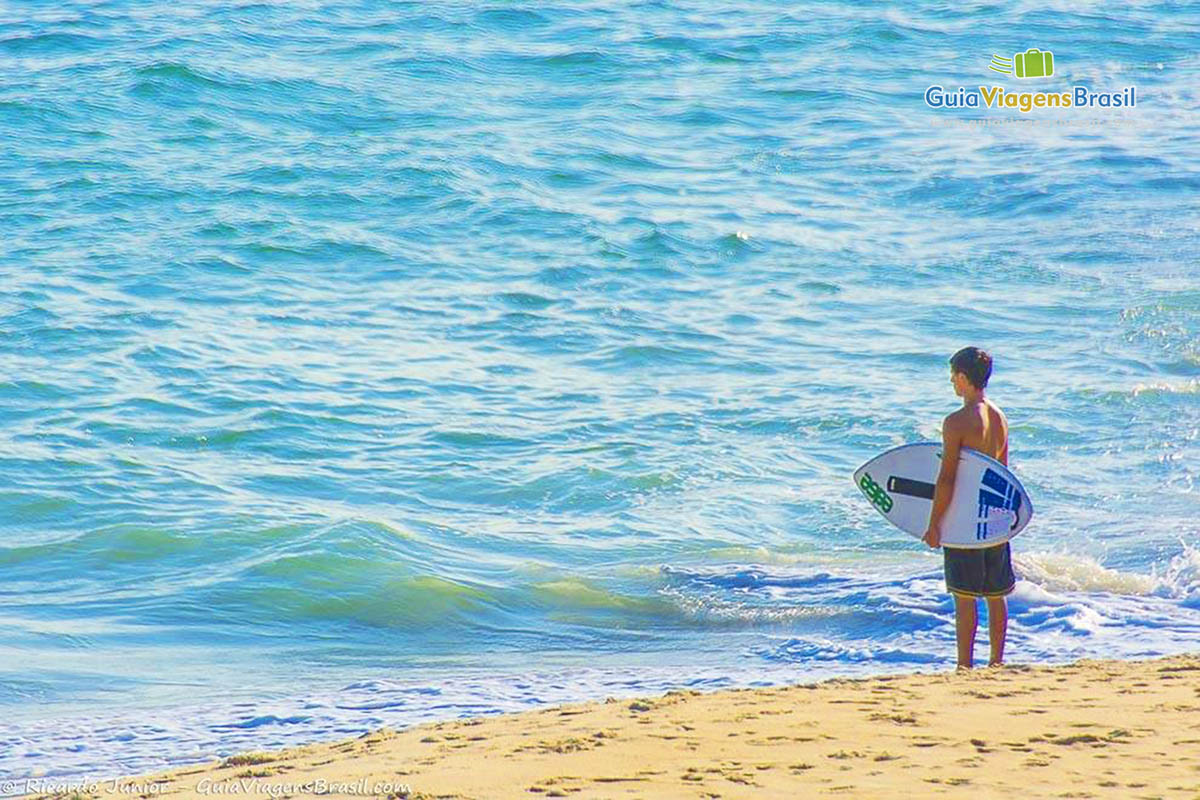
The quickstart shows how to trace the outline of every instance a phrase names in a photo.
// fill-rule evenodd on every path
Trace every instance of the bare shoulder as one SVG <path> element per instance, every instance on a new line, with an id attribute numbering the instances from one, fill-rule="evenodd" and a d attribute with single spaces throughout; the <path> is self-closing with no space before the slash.
<path id="1" fill-rule="evenodd" d="M 959 408 L 945 417 L 943 421 L 943 431 L 956 431 L 960 432 L 966 429 L 969 422 L 969 418 L 966 409 Z"/>
<path id="2" fill-rule="evenodd" d="M 1008 426 L 1008 420 L 1002 409 L 988 398 L 987 404 L 995 414 L 998 420 L 1006 430 Z"/>

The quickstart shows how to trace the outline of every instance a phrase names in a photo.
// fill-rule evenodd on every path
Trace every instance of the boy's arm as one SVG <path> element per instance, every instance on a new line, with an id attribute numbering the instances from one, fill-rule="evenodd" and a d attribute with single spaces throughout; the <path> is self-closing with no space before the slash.
<path id="1" fill-rule="evenodd" d="M 962 432 L 953 414 L 945 419 L 943 426 L 943 443 L 941 464 L 935 487 L 933 505 L 927 530 L 923 539 L 930 547 L 939 547 L 941 538 L 940 523 L 952 499 L 962 440 Z"/>

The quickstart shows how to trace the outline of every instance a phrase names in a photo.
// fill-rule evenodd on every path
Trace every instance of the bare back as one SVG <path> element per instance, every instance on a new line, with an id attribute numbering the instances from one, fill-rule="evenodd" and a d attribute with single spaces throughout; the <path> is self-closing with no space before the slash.
<path id="1" fill-rule="evenodd" d="M 955 431 L 961 435 L 961 445 L 974 449 L 999 460 L 1007 466 L 1008 446 L 1008 422 L 1002 411 L 989 400 L 985 399 L 980 402 L 966 405 L 949 416 L 947 422 L 953 421 Z"/>

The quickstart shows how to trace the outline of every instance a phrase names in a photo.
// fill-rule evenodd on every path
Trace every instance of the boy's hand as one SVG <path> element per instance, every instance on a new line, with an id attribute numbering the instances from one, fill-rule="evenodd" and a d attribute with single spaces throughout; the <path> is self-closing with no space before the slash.
<path id="1" fill-rule="evenodd" d="M 939 526 L 934 525 L 930 525 L 922 538 L 925 543 L 932 548 L 936 548 L 940 547 L 941 534 Z"/>

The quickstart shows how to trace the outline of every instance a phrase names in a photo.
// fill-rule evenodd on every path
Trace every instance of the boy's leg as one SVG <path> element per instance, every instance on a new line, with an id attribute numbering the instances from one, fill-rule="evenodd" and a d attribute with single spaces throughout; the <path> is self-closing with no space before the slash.
<path id="1" fill-rule="evenodd" d="M 977 626 L 977 609 L 976 598 L 969 596 L 954 594 L 956 613 L 956 633 L 959 668 L 971 668 L 973 664 L 973 649 Z"/>
<path id="2" fill-rule="evenodd" d="M 1007 597 L 1001 596 L 987 599 L 989 636 L 991 652 L 989 666 L 995 666 L 1003 663 L 1003 657 L 1007 626 Z"/>

